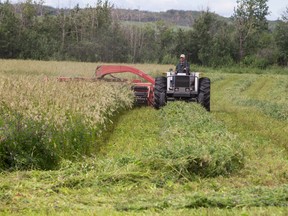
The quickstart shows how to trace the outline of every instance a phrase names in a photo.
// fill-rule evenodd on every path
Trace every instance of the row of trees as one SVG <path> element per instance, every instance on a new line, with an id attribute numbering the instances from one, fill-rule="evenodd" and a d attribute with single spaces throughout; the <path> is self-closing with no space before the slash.
<path id="1" fill-rule="evenodd" d="M 27 0 L 22 4 L 13 5 L 8 1 L 0 4 L 0 58 L 15 58 L 49 60 L 67 60 L 90 61 L 119 62 L 134 62 L 175 63 L 180 53 L 186 53 L 191 63 L 213 66 L 231 65 L 237 63 L 264 68 L 271 64 L 287 65 L 288 59 L 288 7 L 272 32 L 269 28 L 266 16 L 270 13 L 267 4 L 267 0 L 237 0 L 237 6 L 234 10 L 233 17 L 227 21 L 220 18 L 215 14 L 205 10 L 194 22 L 192 28 L 184 30 L 161 21 L 151 24 L 140 24 L 134 25 L 122 24 L 112 16 L 113 6 L 107 1 L 98 0 L 95 6 L 82 9 L 77 6 L 72 10 L 61 10 L 56 14 L 43 13 L 43 7 L 44 1 L 32 2 L 32 0 Z"/>

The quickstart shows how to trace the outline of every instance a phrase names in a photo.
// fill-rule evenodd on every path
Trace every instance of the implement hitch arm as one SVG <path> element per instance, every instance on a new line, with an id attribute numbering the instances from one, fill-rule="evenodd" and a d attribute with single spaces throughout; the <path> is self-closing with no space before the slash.
<path id="1" fill-rule="evenodd" d="M 112 65 L 103 65 L 97 67 L 95 72 L 96 78 L 101 79 L 105 76 L 109 74 L 117 73 L 130 72 L 137 75 L 141 77 L 150 83 L 154 85 L 155 83 L 155 79 L 149 75 L 140 70 L 130 66 Z"/>

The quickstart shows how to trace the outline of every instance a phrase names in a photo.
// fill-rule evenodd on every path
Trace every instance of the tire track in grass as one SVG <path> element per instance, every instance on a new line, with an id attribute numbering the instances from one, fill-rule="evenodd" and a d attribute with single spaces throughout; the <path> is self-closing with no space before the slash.
<path id="1" fill-rule="evenodd" d="M 287 121 L 281 121 L 263 113 L 260 107 L 254 106 L 248 106 L 243 103 L 239 103 L 239 101 L 244 102 L 251 100 L 253 90 L 257 95 L 262 95 L 261 89 L 265 92 L 267 88 L 261 88 L 262 83 L 255 86 L 253 82 L 245 91 L 239 92 L 239 88 L 235 88 L 235 84 L 246 78 L 236 75 L 231 75 L 232 77 L 227 80 L 223 80 L 212 85 L 212 102 L 215 112 L 212 111 L 212 116 L 223 122 L 233 134 L 237 134 L 238 138 L 243 142 L 246 143 L 246 152 L 249 156 L 248 165 L 244 171 L 248 181 L 258 183 L 256 184 L 275 185 L 288 181 L 288 165 L 287 161 L 288 139 L 288 128 Z M 229 82 L 230 90 L 228 93 L 223 86 L 227 86 L 227 81 Z M 255 75 L 257 81 L 258 75 Z M 265 79 L 263 79 L 263 83 L 265 83 Z M 257 90 L 252 89 L 256 87 Z"/>
<path id="2" fill-rule="evenodd" d="M 279 94 L 279 91 L 284 91 L 282 85 L 282 88 L 278 88 L 281 86 L 277 85 L 283 81 L 281 77 L 286 79 L 286 76 L 280 75 L 255 75 L 257 74 L 247 75 L 243 74 L 238 76 L 241 78 L 243 83 L 251 82 L 247 89 L 246 87 L 245 91 L 239 91 L 241 92 L 245 92 L 245 95 L 256 99 L 260 99 L 265 100 L 274 99 L 272 92 L 276 90 Z"/>
<path id="3" fill-rule="evenodd" d="M 265 101 L 270 102 L 268 101 L 273 101 L 273 103 L 282 104 L 286 102 L 287 103 L 288 98 L 287 89 L 284 85 L 288 83 L 288 76 L 280 75 L 258 75 L 259 77 L 256 82 L 254 82 L 250 89 L 246 92 L 247 96 L 257 100 Z"/>
<path id="4" fill-rule="evenodd" d="M 229 107 L 229 103 L 230 105 L 232 102 L 232 98 L 233 94 L 231 95 L 229 95 L 232 90 L 232 86 L 236 83 L 237 83 L 240 78 L 233 74 L 234 75 L 230 75 L 226 75 L 224 79 L 214 82 L 212 77 L 211 92 L 211 111 L 214 112 L 221 112 L 225 107 Z M 214 106 L 220 103 L 221 103 L 222 104 L 221 108 L 220 106 Z M 227 100 L 223 100 L 223 96 L 227 97 Z M 212 76 L 216 76 L 217 78 L 217 74 Z"/>
<path id="5" fill-rule="evenodd" d="M 263 99 L 263 95 L 266 100 L 268 96 L 269 98 L 268 90 L 269 88 L 270 92 L 274 84 L 273 81 L 273 79 L 269 80 L 269 78 L 267 81 L 267 76 L 264 76 L 258 75 L 259 77 L 252 83 L 251 88 L 250 88 L 246 91 L 246 95 L 250 97 L 252 97 L 256 99 Z"/>
<path id="6" fill-rule="evenodd" d="M 257 75 L 260 77 L 255 80 L 247 91 L 243 92 L 243 97 L 246 99 L 239 100 L 236 104 L 251 107 L 255 107 L 265 114 L 269 116 L 278 120 L 287 121 L 288 119 L 288 108 L 287 110 L 288 97 L 285 91 L 284 87 L 283 82 L 288 82 L 287 76 Z"/>
<path id="7" fill-rule="evenodd" d="M 271 113 L 269 114 L 268 106 L 273 106 L 274 101 L 269 102 L 253 100 L 253 97 L 262 96 L 266 91 L 265 83 L 269 77 L 265 76 L 261 81 L 256 83 L 254 82 L 244 91 L 239 92 L 239 88 L 235 88 L 237 85 L 237 83 L 241 83 L 243 79 L 240 77 L 245 75 L 236 76 L 232 74 L 227 80 L 223 80 L 212 85 L 212 103 L 216 111 L 222 115 L 227 115 L 231 112 L 231 119 L 236 118 L 239 123 L 239 127 L 243 126 L 240 123 L 246 124 L 249 119 L 253 120 L 246 126 L 248 130 L 251 130 L 258 134 L 262 135 L 270 139 L 273 143 L 288 147 L 288 139 L 286 134 L 288 134 L 287 117 L 285 117 L 278 119 L 273 112 L 273 108 L 271 108 Z M 254 75 L 254 81 L 259 79 L 256 77 L 262 75 Z M 285 112 L 280 106 L 280 112 Z M 250 116 L 249 117 L 245 123 L 246 116 Z M 288 100 L 285 105 L 288 106 Z M 265 108 L 267 109 L 265 114 Z M 235 120 L 235 122 L 233 122 L 237 125 Z M 233 117 L 233 115 L 237 115 Z"/>

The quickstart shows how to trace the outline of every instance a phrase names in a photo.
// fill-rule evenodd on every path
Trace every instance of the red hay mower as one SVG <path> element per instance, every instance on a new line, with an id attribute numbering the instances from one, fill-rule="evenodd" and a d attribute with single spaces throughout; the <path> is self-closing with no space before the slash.
<path id="1" fill-rule="evenodd" d="M 158 77 L 154 78 L 142 71 L 131 66 L 113 65 L 103 65 L 97 67 L 95 73 L 95 77 L 91 78 L 77 78 L 59 77 L 57 81 L 72 81 L 70 80 L 79 81 L 93 81 L 102 80 L 110 82 L 127 82 L 131 83 L 131 87 L 134 92 L 135 98 L 135 103 L 138 105 L 147 105 L 152 106 L 158 109 L 167 104 L 167 101 L 183 100 L 189 102 L 198 102 L 208 111 L 210 111 L 210 79 L 205 77 L 200 78 L 200 72 L 193 72 L 188 74 L 184 73 L 176 73 L 172 71 L 166 73 L 166 76 Z M 113 76 L 118 73 L 127 73 L 125 72 L 133 73 L 143 79 L 134 79 L 130 80 Z M 110 78 L 106 78 L 109 74 Z"/>

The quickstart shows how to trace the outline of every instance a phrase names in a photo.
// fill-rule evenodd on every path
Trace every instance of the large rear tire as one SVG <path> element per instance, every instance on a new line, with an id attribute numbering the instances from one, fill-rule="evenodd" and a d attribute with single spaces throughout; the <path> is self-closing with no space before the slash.
<path id="1" fill-rule="evenodd" d="M 167 78 L 165 77 L 157 77 L 155 80 L 154 97 L 154 108 L 158 109 L 166 105 L 167 101 L 166 90 L 167 92 Z"/>
<path id="2" fill-rule="evenodd" d="M 210 111 L 210 79 L 205 77 L 199 79 L 199 86 L 198 103 L 200 103 L 209 113 Z"/>

